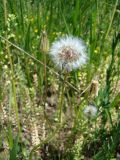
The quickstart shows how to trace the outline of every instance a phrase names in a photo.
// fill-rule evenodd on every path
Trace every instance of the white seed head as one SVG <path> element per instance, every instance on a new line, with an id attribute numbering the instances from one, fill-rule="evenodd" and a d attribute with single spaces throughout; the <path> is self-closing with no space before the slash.
<path id="1" fill-rule="evenodd" d="M 88 105 L 84 110 L 84 112 L 85 116 L 90 117 L 94 117 L 97 113 L 97 108 L 96 107 L 92 105 Z"/>
<path id="2" fill-rule="evenodd" d="M 85 64 L 88 58 L 86 52 L 86 47 L 84 43 L 81 39 L 75 37 L 69 36 L 65 36 L 67 37 L 61 38 L 57 41 L 54 42 L 50 50 L 50 54 L 52 57 L 53 61 L 57 66 L 60 69 L 64 69 L 68 71 L 70 71 L 74 69 L 78 68 L 84 64 Z"/>

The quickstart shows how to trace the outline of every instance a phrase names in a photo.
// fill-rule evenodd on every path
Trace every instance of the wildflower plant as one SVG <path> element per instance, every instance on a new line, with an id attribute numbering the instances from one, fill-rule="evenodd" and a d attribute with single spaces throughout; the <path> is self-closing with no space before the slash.
<path id="1" fill-rule="evenodd" d="M 80 67 L 85 64 L 88 58 L 86 52 L 86 46 L 83 41 L 84 40 L 71 36 L 68 36 L 61 38 L 53 43 L 51 48 L 50 50 L 50 54 L 52 57 L 53 61 L 60 70 L 64 69 L 68 71 L 73 71 L 71 70 L 76 69 Z"/>
<path id="2" fill-rule="evenodd" d="M 97 108 L 96 107 L 92 105 L 90 105 L 86 106 L 86 108 L 84 110 L 84 115 L 89 118 L 89 117 L 92 118 L 96 116 L 97 112 Z"/>
<path id="3" fill-rule="evenodd" d="M 54 42 L 53 43 L 50 50 L 50 54 L 54 63 L 56 64 L 57 68 L 58 68 L 63 72 L 61 73 L 65 73 L 65 75 L 63 79 L 64 80 L 64 84 L 63 82 L 61 83 L 60 98 L 59 102 L 60 101 L 58 109 L 60 110 L 59 118 L 61 123 L 62 121 L 62 110 L 64 103 L 64 94 L 66 89 L 65 88 L 65 82 L 67 79 L 68 73 L 71 71 L 80 67 L 86 63 L 88 58 L 86 52 L 86 46 L 82 40 L 73 36 L 64 36 L 66 37 L 62 37 L 58 40 Z"/>

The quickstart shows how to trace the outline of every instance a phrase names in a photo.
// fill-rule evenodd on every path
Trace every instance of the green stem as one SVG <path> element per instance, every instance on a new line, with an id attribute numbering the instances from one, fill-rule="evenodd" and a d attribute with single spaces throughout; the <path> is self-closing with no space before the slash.
<path id="1" fill-rule="evenodd" d="M 19 131 L 20 131 L 20 124 L 19 119 L 18 108 L 16 94 L 16 90 L 14 78 L 14 72 L 12 60 L 11 56 L 8 42 L 6 40 L 6 49 L 7 51 L 10 64 L 11 71 L 12 81 L 11 79 L 12 83 L 12 87 L 14 100 L 14 105 L 13 105 L 16 116 L 17 123 Z M 4 9 L 4 13 L 5 27 L 5 36 L 7 40 L 7 30 L 6 32 L 7 24 L 7 6 L 6 8 L 7 1 L 5 0 L 3 0 Z"/>
<path id="2" fill-rule="evenodd" d="M 65 83 L 67 78 L 67 74 L 66 72 L 63 82 L 61 80 L 61 86 L 60 99 L 59 107 L 58 107 L 60 112 L 59 113 L 59 121 L 61 125 L 62 122 L 62 111 L 63 107 L 64 103 L 63 105 L 64 99 L 65 85 Z"/>
<path id="3" fill-rule="evenodd" d="M 106 39 L 110 31 L 113 21 L 115 14 L 118 2 L 118 0 L 116 0 L 115 5 L 113 10 L 113 14 L 112 15 L 111 20 L 106 33 L 105 38 Z"/>

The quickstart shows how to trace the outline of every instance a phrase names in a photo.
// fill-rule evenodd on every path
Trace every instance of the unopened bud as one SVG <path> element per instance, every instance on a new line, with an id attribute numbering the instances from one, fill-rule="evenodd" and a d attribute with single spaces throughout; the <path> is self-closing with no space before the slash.
<path id="1" fill-rule="evenodd" d="M 43 53 L 47 53 L 49 50 L 49 42 L 46 31 L 42 31 L 41 36 L 40 47 L 40 51 L 45 52 Z"/>
<path id="2" fill-rule="evenodd" d="M 99 82 L 97 80 L 93 80 L 91 86 L 90 90 L 90 94 L 94 96 L 94 97 L 98 96 L 99 86 Z"/>

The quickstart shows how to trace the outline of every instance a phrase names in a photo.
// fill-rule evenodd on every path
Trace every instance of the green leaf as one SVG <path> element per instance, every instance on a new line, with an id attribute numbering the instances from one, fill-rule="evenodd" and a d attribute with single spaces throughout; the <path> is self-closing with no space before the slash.
<path id="1" fill-rule="evenodd" d="M 18 137 L 19 139 L 18 135 L 17 135 L 14 141 L 12 150 L 10 150 L 10 160 L 17 160 L 17 156 L 18 146 Z"/>

